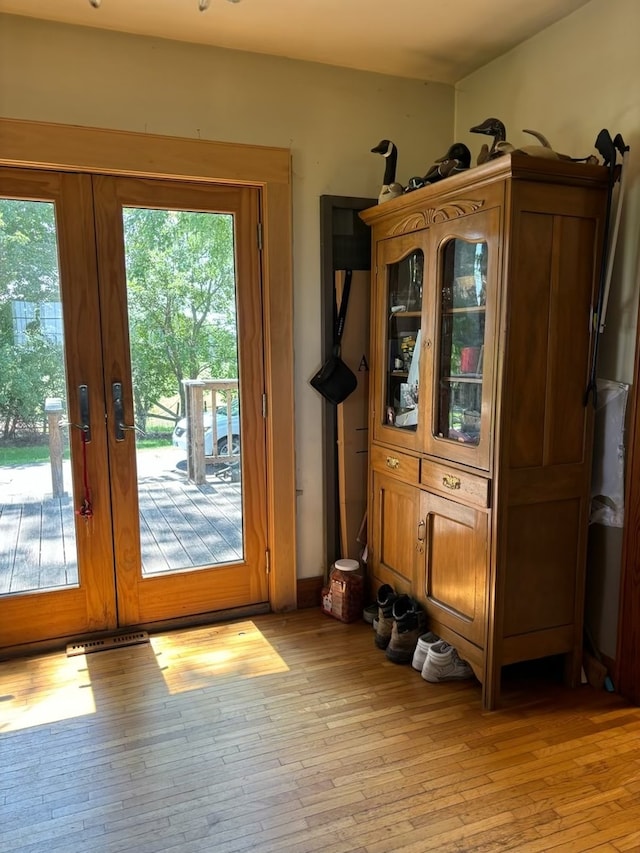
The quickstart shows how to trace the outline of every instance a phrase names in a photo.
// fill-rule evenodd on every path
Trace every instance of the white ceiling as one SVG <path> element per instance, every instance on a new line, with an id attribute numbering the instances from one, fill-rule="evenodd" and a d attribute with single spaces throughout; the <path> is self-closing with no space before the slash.
<path id="1" fill-rule="evenodd" d="M 211 0 L 208 11 L 198 11 L 198 0 L 104 0 L 97 10 L 86 0 L 0 0 L 0 12 L 113 30 L 305 60 L 430 81 L 453 83 L 589 2 L 585 0 L 456 0 L 450 3 L 443 0 L 242 0 L 238 2 Z"/>

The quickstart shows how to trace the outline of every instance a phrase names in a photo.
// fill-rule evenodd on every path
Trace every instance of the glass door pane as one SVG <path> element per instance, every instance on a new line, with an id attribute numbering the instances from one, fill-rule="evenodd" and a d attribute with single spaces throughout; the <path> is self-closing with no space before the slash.
<path id="1" fill-rule="evenodd" d="M 440 324 L 437 395 L 436 404 L 435 436 L 477 447 L 481 440 L 481 417 L 482 413 L 487 273 L 487 244 L 483 242 L 472 242 L 460 239 L 452 239 L 445 246 L 443 252 L 443 273 L 440 288 Z"/>
<path id="2" fill-rule="evenodd" d="M 387 320 L 387 348 L 384 404 L 381 414 L 381 423 L 394 428 L 415 432 L 418 426 L 419 371 L 420 363 L 424 255 L 421 249 L 416 249 L 407 256 L 387 267 L 388 283 L 385 313 Z"/>
<path id="3" fill-rule="evenodd" d="M 77 586 L 78 582 L 73 484 L 71 476 L 62 308 L 55 209 L 53 202 L 0 199 L 0 595 Z"/>
<path id="4" fill-rule="evenodd" d="M 242 508 L 241 443 L 233 218 L 230 214 L 124 207 L 123 212 L 129 339 L 133 392 L 134 424 L 125 425 L 118 440 L 124 441 L 128 430 L 135 441 L 143 577 L 243 560 L 244 553 Z"/>

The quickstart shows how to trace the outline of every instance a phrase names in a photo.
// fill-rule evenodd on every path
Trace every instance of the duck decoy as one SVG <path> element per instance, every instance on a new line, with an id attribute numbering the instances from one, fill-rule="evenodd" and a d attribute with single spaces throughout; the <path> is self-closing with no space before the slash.
<path id="1" fill-rule="evenodd" d="M 516 149 L 516 151 L 532 156 L 543 157 L 548 159 L 552 159 L 593 164 L 598 164 L 598 159 L 593 154 L 583 158 L 575 158 L 555 151 L 546 137 L 541 133 L 535 130 L 529 129 L 523 129 L 523 133 L 529 134 L 533 136 L 539 141 L 540 145 L 527 145 Z"/>
<path id="2" fill-rule="evenodd" d="M 389 140 L 385 139 L 379 142 L 375 147 L 371 149 L 371 153 L 381 154 L 386 160 L 382 187 L 378 199 L 378 203 L 393 199 L 399 196 L 403 193 L 404 189 L 402 185 L 396 181 L 397 153 L 397 148 L 395 144 Z"/>
<path id="3" fill-rule="evenodd" d="M 478 165 L 501 156 L 506 153 L 511 153 L 515 147 L 506 141 L 506 131 L 504 123 L 496 118 L 491 117 L 486 119 L 480 124 L 470 128 L 470 132 L 484 134 L 493 137 L 491 146 L 483 145 L 477 159 Z"/>
<path id="4" fill-rule="evenodd" d="M 441 180 L 453 174 L 467 170 L 470 166 L 471 160 L 471 153 L 466 145 L 462 143 L 454 143 L 450 147 L 445 155 L 436 159 L 425 176 L 418 176 L 410 178 L 404 192 L 407 193 L 424 186 Z"/>
<path id="5" fill-rule="evenodd" d="M 424 177 L 424 183 L 433 183 L 446 177 L 466 170 L 470 167 L 471 159 L 471 152 L 465 144 L 461 143 L 454 143 L 450 147 L 445 155 L 435 160 L 434 164 Z"/>

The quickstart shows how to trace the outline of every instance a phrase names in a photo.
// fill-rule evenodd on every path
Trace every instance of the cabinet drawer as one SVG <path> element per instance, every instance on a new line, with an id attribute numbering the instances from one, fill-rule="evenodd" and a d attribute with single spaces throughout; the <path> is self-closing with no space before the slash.
<path id="1" fill-rule="evenodd" d="M 489 479 L 458 470 L 450 466 L 437 463 L 426 460 L 422 460 L 420 483 L 432 491 L 482 507 L 489 507 Z"/>
<path id="2" fill-rule="evenodd" d="M 371 463 L 374 469 L 389 474 L 399 477 L 405 482 L 417 485 L 419 481 L 419 473 L 420 461 L 419 459 L 397 451 L 373 445 L 371 449 Z"/>

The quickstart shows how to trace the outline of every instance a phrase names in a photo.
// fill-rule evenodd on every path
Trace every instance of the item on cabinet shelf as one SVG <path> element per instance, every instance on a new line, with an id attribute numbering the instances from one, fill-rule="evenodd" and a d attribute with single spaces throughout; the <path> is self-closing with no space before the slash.
<path id="1" fill-rule="evenodd" d="M 357 388 L 357 377 L 340 356 L 340 342 L 345 325 L 352 274 L 352 270 L 346 270 L 344 288 L 339 312 L 334 333 L 334 345 L 332 354 L 317 373 L 310 379 L 310 384 L 331 403 L 340 404 Z"/>
<path id="2" fill-rule="evenodd" d="M 504 124 L 501 120 L 491 117 L 486 119 L 482 123 L 470 128 L 470 132 L 487 135 L 492 137 L 492 142 L 490 147 L 486 144 L 482 146 L 481 150 L 477 158 L 477 164 L 480 165 L 486 162 L 513 151 L 514 147 L 506 141 L 506 129 Z"/>
<path id="3" fill-rule="evenodd" d="M 422 346 L 421 331 L 419 328 L 415 338 L 415 344 L 412 353 L 411 359 L 408 370 L 408 375 L 407 380 L 410 385 L 415 388 L 415 393 L 416 401 L 417 403 L 417 392 L 419 380 L 419 371 L 420 355 Z"/>
<path id="4" fill-rule="evenodd" d="M 382 203 L 402 195 L 404 189 L 402 185 L 396 181 L 397 152 L 397 148 L 395 144 L 389 140 L 385 139 L 379 142 L 375 147 L 371 149 L 371 153 L 381 154 L 386 160 L 382 187 L 378 199 L 378 203 Z"/>
<path id="5" fill-rule="evenodd" d="M 478 292 L 478 289 L 475 275 L 458 276 L 454 281 L 453 294 L 456 307 L 469 307 L 482 305 L 482 291 Z"/>
<path id="6" fill-rule="evenodd" d="M 534 136 L 539 141 L 540 145 L 526 145 L 515 149 L 518 153 L 523 153 L 530 156 L 544 157 L 548 159 L 556 159 L 574 162 L 582 162 L 595 165 L 599 162 L 593 154 L 582 158 L 575 158 L 568 155 L 561 154 L 553 149 L 547 138 L 541 133 L 537 131 L 529 129 L 523 129 L 523 132 Z"/>
<path id="7" fill-rule="evenodd" d="M 463 411 L 462 422 L 463 432 L 469 435 L 475 435 L 479 432 L 481 420 L 481 416 L 479 411 L 467 409 Z"/>
<path id="8" fill-rule="evenodd" d="M 467 170 L 471 163 L 471 154 L 467 146 L 463 143 L 454 143 L 443 157 L 437 158 L 424 177 L 415 176 L 410 179 L 404 191 L 405 194 L 430 184 L 436 183 L 454 174 Z"/>
<path id="9" fill-rule="evenodd" d="M 430 646 L 420 675 L 427 681 L 433 683 L 455 680 L 465 680 L 473 677 L 473 671 L 467 662 L 460 658 L 455 648 L 443 641 Z"/>
<path id="10" fill-rule="evenodd" d="M 417 425 L 418 421 L 418 411 L 415 407 L 407 411 L 398 414 L 395 419 L 395 426 L 400 427 L 408 427 Z"/>
<path id="11" fill-rule="evenodd" d="M 460 370 L 461 374 L 477 374 L 479 361 L 480 359 L 481 347 L 477 346 L 468 346 L 462 348 L 460 351 Z"/>
<path id="12" fill-rule="evenodd" d="M 409 383 L 400 383 L 400 408 L 407 410 L 415 408 L 418 399 L 414 396 L 414 391 Z"/>
<path id="13" fill-rule="evenodd" d="M 437 158 L 432 166 L 424 177 L 424 184 L 431 184 L 441 180 L 446 177 L 466 170 L 470 167 L 471 159 L 471 153 L 467 146 L 463 143 L 454 143 L 443 157 Z"/>
<path id="14" fill-rule="evenodd" d="M 416 344 L 416 336 L 412 334 L 401 337 L 400 348 L 402 355 L 403 363 L 403 367 L 406 372 L 408 372 L 411 364 L 411 362 Z"/>
<path id="15" fill-rule="evenodd" d="M 348 559 L 336 560 L 331 570 L 328 583 L 322 590 L 322 607 L 323 611 L 341 621 L 348 623 L 358 620 L 362 615 L 364 581 L 359 561 Z"/>
<path id="16" fill-rule="evenodd" d="M 483 133 L 493 137 L 491 148 L 487 144 L 483 145 L 477 159 L 477 165 L 481 164 L 504 154 L 513 152 L 520 153 L 530 156 L 556 160 L 562 160 L 574 162 L 582 162 L 594 165 L 598 162 L 594 155 L 590 155 L 580 158 L 576 158 L 556 152 L 551 146 L 547 138 L 540 132 L 530 129 L 523 129 L 523 133 L 531 134 L 539 141 L 540 145 L 524 145 L 516 148 L 513 144 L 506 141 L 506 130 L 504 125 L 498 118 L 488 118 L 481 124 L 469 130 L 472 132 Z"/>
<path id="17" fill-rule="evenodd" d="M 426 615 L 417 601 L 408 595 L 404 594 L 397 597 L 392 608 L 393 622 L 391 636 L 385 652 L 388 659 L 395 663 L 401 664 L 408 663 L 412 660 L 419 637 L 424 631 L 426 626 Z"/>

